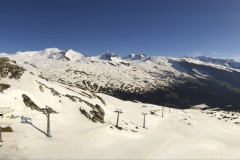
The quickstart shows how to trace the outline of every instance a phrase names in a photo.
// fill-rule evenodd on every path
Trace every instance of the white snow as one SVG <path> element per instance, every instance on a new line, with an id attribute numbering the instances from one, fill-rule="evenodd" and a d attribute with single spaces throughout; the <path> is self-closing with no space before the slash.
<path id="1" fill-rule="evenodd" d="M 51 116 L 51 129 L 53 137 L 48 138 L 32 126 L 28 124 L 21 124 L 20 119 L 10 122 L 8 122 L 15 131 L 12 133 L 3 133 L 4 140 L 1 150 L 1 158 L 28 159 L 119 159 L 194 159 L 237 159 L 240 157 L 239 150 L 240 145 L 238 142 L 239 138 L 239 126 L 219 120 L 211 118 L 197 110 L 188 110 L 184 112 L 172 109 L 171 114 L 165 113 L 166 119 L 159 116 L 147 115 L 147 129 L 144 129 L 139 126 L 142 119 L 140 107 L 135 106 L 134 109 L 125 111 L 120 117 L 121 126 L 126 120 L 130 125 L 133 123 L 140 128 L 137 133 L 123 130 L 121 131 L 115 128 L 111 129 L 112 125 L 107 123 L 103 125 L 93 123 L 80 116 L 77 112 L 71 112 L 67 111 Z M 33 124 L 44 130 L 46 126 L 46 117 L 36 114 L 28 114 L 29 117 L 34 117 Z M 116 115 L 113 111 L 112 118 L 116 120 Z M 126 110 L 128 106 L 122 110 Z M 148 105 L 146 107 L 152 107 Z"/>
<path id="2" fill-rule="evenodd" d="M 80 59 L 84 58 L 84 55 L 75 51 L 71 49 L 65 51 L 65 56 L 71 60 L 69 61 L 75 62 L 80 60 Z"/>
<path id="3" fill-rule="evenodd" d="M 240 113 L 209 110 L 199 110 L 208 106 L 201 104 L 187 110 L 170 109 L 166 107 L 137 102 L 123 101 L 113 97 L 104 94 L 96 93 L 74 87 L 75 84 L 81 84 L 83 80 L 90 80 L 89 87 L 95 83 L 101 86 L 108 85 L 113 88 L 126 87 L 132 89 L 137 86 L 143 89 L 152 89 L 149 84 L 162 85 L 169 85 L 174 79 L 169 75 L 180 77 L 190 76 L 183 71 L 176 70 L 168 60 L 185 60 L 191 62 L 217 67 L 231 71 L 233 69 L 217 64 L 207 63 L 194 59 L 186 58 L 178 59 L 162 57 L 151 57 L 150 60 L 140 61 L 142 60 L 134 61 L 125 60 L 115 56 L 111 56 L 111 61 L 101 59 L 98 57 L 86 57 L 72 50 L 62 51 L 55 48 L 41 51 L 19 52 L 13 55 L 0 54 L 16 60 L 27 69 L 19 80 L 4 78 L 0 79 L 0 83 L 6 83 L 12 86 L 0 93 L 0 112 L 5 113 L 0 118 L 0 126 L 5 127 L 10 126 L 14 132 L 2 132 L 3 142 L 0 142 L 0 159 L 240 159 L 240 153 L 239 151 L 240 145 L 239 141 L 240 137 Z M 94 105 L 99 104 L 103 109 L 105 113 L 104 124 L 99 123 L 94 123 L 80 113 L 79 108 L 86 110 L 89 113 L 92 108 L 82 101 L 72 101 L 65 94 L 78 97 Z M 25 106 L 22 96 L 25 93 L 39 108 L 45 108 L 46 104 L 59 113 L 57 114 L 51 114 L 51 138 L 46 137 L 47 117 L 42 113 Z M 123 129 L 120 130 L 115 127 L 117 117 L 116 108 L 121 109 L 124 113 L 120 114 L 119 125 Z M 21 123 L 21 115 L 32 119 L 32 125 L 27 123 Z M 148 113 L 146 116 L 146 128 L 143 128 L 143 112 Z M 53 95 L 49 88 L 56 90 L 60 95 Z M 194 70 L 198 75 L 205 76 L 200 71 Z M 45 92 L 40 92 L 39 85 L 41 84 Z M 39 77 L 39 75 L 49 79 L 48 81 Z M 65 80 L 64 84 L 61 80 Z M 73 84 L 71 88 L 68 86 Z M 67 57 L 70 61 L 66 60 Z"/>

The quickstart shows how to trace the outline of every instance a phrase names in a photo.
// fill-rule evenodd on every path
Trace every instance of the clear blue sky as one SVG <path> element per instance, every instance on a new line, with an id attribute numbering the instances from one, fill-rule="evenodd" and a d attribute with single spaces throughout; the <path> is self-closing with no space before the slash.
<path id="1" fill-rule="evenodd" d="M 96 55 L 106 50 L 112 51 L 122 56 L 132 53 L 137 53 L 142 52 L 150 56 L 166 56 L 177 57 L 186 55 L 191 56 L 200 54 L 210 56 L 231 57 L 240 55 L 240 0 L 65 0 L 0 0 L 0 52 L 11 53 L 15 53 L 16 51 L 37 50 L 54 47 L 61 49 L 66 49 L 70 48 L 80 52 L 86 52 L 89 56 Z"/>

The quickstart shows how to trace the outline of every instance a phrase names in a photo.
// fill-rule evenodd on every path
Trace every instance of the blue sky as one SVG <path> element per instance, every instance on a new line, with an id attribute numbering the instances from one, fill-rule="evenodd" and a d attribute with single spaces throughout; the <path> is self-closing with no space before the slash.
<path id="1" fill-rule="evenodd" d="M 106 50 L 114 52 L 122 56 L 132 53 L 137 53 L 142 52 L 150 56 L 168 56 L 172 57 L 204 55 L 213 57 L 236 58 L 240 55 L 240 0 L 65 0 L 67 1 L 59 0 L 0 0 L 0 52 L 10 53 L 14 53 L 18 51 L 39 50 L 55 47 L 61 49 L 66 49 L 70 48 L 80 52 L 85 52 L 91 56 L 96 55 Z"/>

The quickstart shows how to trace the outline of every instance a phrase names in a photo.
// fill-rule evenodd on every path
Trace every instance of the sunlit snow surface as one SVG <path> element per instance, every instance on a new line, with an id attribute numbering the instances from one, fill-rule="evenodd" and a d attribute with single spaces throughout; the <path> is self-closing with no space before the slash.
<path id="1" fill-rule="evenodd" d="M 124 101 L 102 94 L 96 94 L 103 98 L 106 103 L 106 106 L 90 92 L 84 90 L 78 89 L 69 90 L 64 86 L 55 82 L 48 82 L 27 72 L 26 71 L 19 81 L 17 80 L 2 79 L 1 82 L 8 82 L 12 87 L 4 91 L 4 94 L 0 94 L 1 107 L 11 107 L 0 121 L 1 127 L 11 126 L 14 132 L 4 132 L 2 135 L 4 142 L 1 142 L 0 153 L 0 159 L 100 159 L 179 159 L 183 158 L 216 159 L 236 159 L 240 158 L 239 147 L 240 149 L 240 125 L 234 123 L 240 121 L 239 119 L 227 119 L 221 118 L 225 115 L 233 118 L 240 116 L 235 112 L 233 117 L 231 113 L 216 111 L 218 112 L 207 110 L 203 111 L 195 109 L 183 110 L 171 109 L 169 113 L 169 108 L 155 105 Z M 105 112 L 105 124 L 91 122 L 79 112 L 79 108 L 88 108 L 84 103 L 78 102 L 72 102 L 69 98 L 62 96 L 53 96 L 48 89 L 44 87 L 44 92 L 40 91 L 37 81 L 53 88 L 61 94 L 68 94 L 77 96 L 92 103 L 101 105 Z M 46 126 L 47 120 L 46 116 L 25 106 L 21 97 L 23 93 L 29 96 L 39 107 L 44 108 L 46 104 L 51 107 L 60 114 L 51 114 L 51 131 L 52 137 L 48 138 L 45 134 L 40 131 L 46 132 Z M 123 127 L 122 131 L 114 127 L 117 115 L 114 111 L 121 108 L 123 112 L 120 116 L 119 126 Z M 32 118 L 32 125 L 25 123 L 21 123 L 21 115 Z M 142 112 L 149 113 L 146 117 L 146 129 L 142 127 L 143 123 L 143 117 Z M 92 99 L 87 97 L 83 93 L 91 95 Z M 164 113 L 162 118 L 162 109 L 164 109 Z M 10 118 L 12 114 L 15 118 Z"/>
<path id="2" fill-rule="evenodd" d="M 100 93 L 96 94 L 92 92 L 69 86 L 53 81 L 59 78 L 64 78 L 69 81 L 78 81 L 88 77 L 93 82 L 97 81 L 100 84 L 105 85 L 107 80 L 116 87 L 123 82 L 135 85 L 147 86 L 145 79 L 149 80 L 150 82 L 157 81 L 156 76 L 152 76 L 148 73 L 155 70 L 164 74 L 166 70 L 178 76 L 188 76 L 181 72 L 175 70 L 168 61 L 168 58 L 160 57 L 156 57 L 151 61 L 145 61 L 117 60 L 115 56 L 110 65 L 108 61 L 102 60 L 97 57 L 87 57 L 76 55 L 71 51 L 71 55 L 73 62 L 66 61 L 63 53 L 57 49 L 48 49 L 45 51 L 31 52 L 30 54 L 22 53 L 8 56 L 12 59 L 16 59 L 18 64 L 22 64 L 27 70 L 19 80 L 2 78 L 0 82 L 10 84 L 11 88 L 3 91 L 0 95 L 0 112 L 4 112 L 4 116 L 0 117 L 0 126 L 5 127 L 10 126 L 14 132 L 3 132 L 2 135 L 3 142 L 0 142 L 0 159 L 239 159 L 240 157 L 240 113 L 206 110 L 199 110 L 206 105 L 199 105 L 192 109 L 184 110 L 170 109 L 166 107 L 127 101 L 123 101 Z M 84 103 L 78 101 L 74 102 L 64 95 L 66 94 L 78 97 L 93 104 L 99 104 L 105 112 L 105 124 L 92 122 L 79 112 L 79 107 L 88 111 L 92 109 Z M 23 102 L 22 94 L 26 94 L 29 97 L 41 108 L 45 108 L 45 104 L 59 113 L 57 114 L 51 114 L 51 138 L 46 137 L 47 117 L 40 112 L 31 109 L 25 106 Z M 115 127 L 117 118 L 116 107 L 124 112 L 120 114 L 119 125 L 124 129 L 120 130 Z M 74 72 L 65 72 L 68 69 L 85 71 L 87 73 L 84 78 L 84 74 L 76 78 Z M 32 125 L 27 123 L 21 123 L 21 116 L 27 117 L 32 119 Z M 60 96 L 54 96 L 46 86 L 59 92 Z M 49 82 L 37 76 L 42 73 L 44 75 L 50 77 Z M 147 113 L 146 118 L 146 128 L 143 128 L 143 112 Z M 158 81 L 163 85 L 167 85 L 170 80 L 165 77 L 167 81 Z M 44 92 L 40 92 L 39 85 L 44 84 L 43 88 Z M 195 63 L 204 63 L 193 59 L 191 60 Z M 129 66 L 120 63 L 119 62 L 129 63 Z M 214 65 L 205 63 L 205 65 Z"/>

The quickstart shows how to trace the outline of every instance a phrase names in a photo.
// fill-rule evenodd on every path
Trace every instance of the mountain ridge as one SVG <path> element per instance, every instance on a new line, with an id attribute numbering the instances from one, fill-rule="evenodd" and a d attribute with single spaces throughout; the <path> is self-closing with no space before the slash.
<path id="1" fill-rule="evenodd" d="M 96 92 L 105 93 L 126 100 L 134 100 L 161 105 L 165 105 L 173 107 L 188 107 L 202 103 L 211 104 L 211 106 L 222 106 L 232 105 L 237 106 L 240 88 L 240 70 L 235 67 L 233 68 L 229 65 L 225 65 L 225 63 L 216 63 L 221 61 L 214 61 L 210 58 L 204 61 L 200 58 L 196 58 L 188 57 L 180 58 L 162 57 L 158 56 L 152 57 L 147 57 L 141 54 L 135 59 L 133 57 L 137 55 L 132 55 L 131 59 L 126 59 L 119 57 L 114 53 L 110 52 L 104 52 L 97 56 L 88 57 L 72 50 L 67 50 L 63 51 L 56 49 L 47 49 L 44 51 L 37 51 L 14 54 L 15 55 L 3 55 L 15 60 L 33 73 L 51 81 L 55 81 L 66 85 L 88 90 L 92 92 Z M 207 97 L 212 97 L 218 99 L 224 99 L 226 103 L 221 104 L 210 99 Z M 190 95 L 184 91 L 196 94 Z M 231 92 L 233 99 L 228 96 Z M 194 91 L 194 87 L 201 88 Z M 231 61 L 224 60 L 227 62 L 235 62 Z M 199 98 L 201 96 L 206 98 Z"/>
<path id="2" fill-rule="evenodd" d="M 71 49 L 61 50 L 57 48 L 47 48 L 42 50 L 36 51 L 22 51 L 24 52 L 19 51 L 15 53 L 17 55 L 27 55 L 32 56 L 38 54 L 44 56 L 51 56 L 48 58 L 52 58 L 51 55 L 61 54 L 64 56 L 66 56 L 66 54 L 68 58 L 71 56 L 75 56 L 77 57 L 76 60 L 74 58 L 73 61 L 76 61 L 80 59 L 86 57 L 90 57 L 85 53 L 83 53 L 75 51 Z M 154 58 L 155 57 L 163 57 L 161 56 L 147 56 L 143 53 L 137 53 L 139 54 L 132 53 L 125 56 L 119 56 L 115 53 L 110 51 L 106 51 L 94 56 L 89 56 L 92 57 L 97 57 L 103 60 L 112 60 L 109 58 L 115 57 L 119 58 L 123 60 L 150 60 Z M 213 63 L 228 66 L 224 63 L 235 63 L 237 66 L 236 70 L 240 68 L 240 62 L 238 62 L 233 59 L 216 58 L 204 56 L 196 56 L 194 57 L 184 56 L 182 57 L 177 58 L 180 59 L 184 59 L 184 58 L 197 60 L 202 61 L 208 63 Z M 15 54 L 2 53 L 0 53 L 1 56 L 8 55 L 14 55 Z M 228 67 L 232 67 L 235 65 L 231 65 Z"/>

